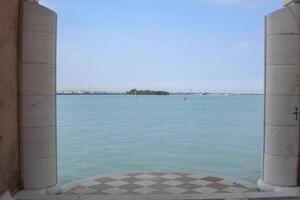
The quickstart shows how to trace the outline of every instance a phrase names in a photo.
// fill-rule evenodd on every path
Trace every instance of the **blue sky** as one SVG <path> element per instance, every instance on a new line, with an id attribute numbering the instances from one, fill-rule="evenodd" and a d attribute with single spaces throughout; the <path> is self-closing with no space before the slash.
<path id="1" fill-rule="evenodd" d="M 282 7 L 281 0 L 75 0 L 40 0 L 40 3 L 49 7 L 58 13 L 58 42 L 57 73 L 58 89 L 85 89 L 107 91 L 124 91 L 132 88 L 145 89 L 162 89 L 172 91 L 187 91 L 191 88 L 195 92 L 254 92 L 263 93 L 264 61 L 264 15 Z"/>

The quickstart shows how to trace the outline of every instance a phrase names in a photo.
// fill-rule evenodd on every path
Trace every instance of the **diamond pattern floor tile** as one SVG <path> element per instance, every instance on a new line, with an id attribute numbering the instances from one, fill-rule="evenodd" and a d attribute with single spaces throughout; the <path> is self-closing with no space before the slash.
<path id="1" fill-rule="evenodd" d="M 214 193 L 219 191 L 219 190 L 207 187 L 202 187 L 192 190 L 200 193 Z"/>
<path id="2" fill-rule="evenodd" d="M 169 181 L 163 182 L 163 184 L 173 186 L 177 186 L 183 184 L 184 184 L 184 182 L 175 180 L 171 180 Z"/>
<path id="3" fill-rule="evenodd" d="M 119 194 L 127 192 L 128 190 L 123 189 L 116 187 L 114 187 L 109 189 L 103 190 L 104 193 L 111 194 Z"/>
<path id="4" fill-rule="evenodd" d="M 183 188 L 177 187 L 170 187 L 163 190 L 164 191 L 174 195 L 180 194 L 188 191 L 188 190 Z"/>
<path id="5" fill-rule="evenodd" d="M 145 187 L 150 186 L 155 184 L 155 182 L 148 180 L 140 180 L 142 181 L 134 182 L 134 184 L 139 185 Z"/>
<path id="6" fill-rule="evenodd" d="M 181 173 L 154 172 L 150 173 L 138 173 L 116 174 L 86 179 L 83 181 L 76 181 L 76 184 L 70 182 L 69 190 L 64 193 L 73 194 L 91 194 L 112 195 L 135 194 L 147 195 L 156 194 L 169 194 L 173 195 L 186 194 L 200 194 L 223 193 L 238 193 L 253 192 L 255 188 L 255 185 L 233 179 L 214 176 L 209 176 L 186 173 Z"/>
<path id="7" fill-rule="evenodd" d="M 108 182 L 105 184 L 110 185 L 116 187 L 128 184 L 129 183 L 124 181 L 118 180 L 114 181 Z"/>
<path id="8" fill-rule="evenodd" d="M 142 187 L 144 188 L 140 188 L 133 191 L 136 193 L 143 194 L 149 194 L 154 192 L 158 190 L 152 188 L 146 187 Z"/>
<path id="9" fill-rule="evenodd" d="M 238 187 L 236 187 L 232 186 L 234 187 L 229 187 L 224 189 L 224 191 L 231 193 L 242 193 L 247 191 L 247 189 Z"/>
<path id="10" fill-rule="evenodd" d="M 181 176 L 174 174 L 169 174 L 161 176 L 162 178 L 169 179 L 177 179 L 181 177 Z"/>
<path id="11" fill-rule="evenodd" d="M 81 185 L 85 187 L 89 187 L 94 186 L 99 184 L 99 182 L 93 181 L 88 181 L 81 184 Z"/>
<path id="12" fill-rule="evenodd" d="M 195 184 L 201 186 L 205 186 L 212 183 L 212 182 L 207 181 L 199 179 L 200 180 L 196 180 L 189 183 Z"/>

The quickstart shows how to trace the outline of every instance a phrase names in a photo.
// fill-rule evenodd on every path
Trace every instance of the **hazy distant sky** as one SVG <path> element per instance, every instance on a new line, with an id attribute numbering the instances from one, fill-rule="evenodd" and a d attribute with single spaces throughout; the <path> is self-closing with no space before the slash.
<path id="1" fill-rule="evenodd" d="M 264 15 L 283 6 L 280 0 L 40 0 L 41 4 L 47 5 L 58 13 L 58 89 L 87 89 L 111 91 L 124 91 L 132 88 L 145 89 L 163 89 L 171 91 L 189 91 L 190 87 L 193 91 L 230 92 L 263 92 L 264 60 Z"/>

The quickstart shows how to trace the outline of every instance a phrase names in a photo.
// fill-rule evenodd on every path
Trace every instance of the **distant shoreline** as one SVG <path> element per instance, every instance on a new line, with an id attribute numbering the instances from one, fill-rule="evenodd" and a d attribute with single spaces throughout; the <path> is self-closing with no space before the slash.
<path id="1" fill-rule="evenodd" d="M 180 96 L 184 95 L 201 96 L 261 96 L 265 94 L 247 93 L 209 93 L 205 94 L 201 93 L 191 93 L 193 94 L 185 93 L 169 93 L 168 97 L 169 96 L 176 96 L 176 95 Z M 123 93 L 96 93 L 98 92 L 92 93 L 69 93 L 57 92 L 56 95 L 63 96 L 76 96 L 74 95 L 81 96 L 102 96 L 134 96 L 129 94 Z M 166 96 L 164 95 L 136 95 L 139 96 Z"/>

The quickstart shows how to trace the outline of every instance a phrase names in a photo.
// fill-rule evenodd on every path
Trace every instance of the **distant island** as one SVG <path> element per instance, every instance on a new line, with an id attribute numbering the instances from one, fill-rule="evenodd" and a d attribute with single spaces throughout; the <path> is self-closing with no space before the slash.
<path id="1" fill-rule="evenodd" d="M 170 93 L 166 91 L 162 91 L 146 90 L 141 90 L 133 89 L 131 90 L 126 92 L 126 95 L 170 95 Z"/>
<path id="2" fill-rule="evenodd" d="M 81 90 L 62 90 L 57 92 L 57 95 L 162 95 L 160 96 L 167 95 L 191 95 L 210 96 L 226 96 L 245 95 L 262 95 L 264 94 L 250 93 L 225 93 L 205 92 L 172 92 L 164 91 L 146 90 L 142 90 L 132 89 L 132 90 L 125 92 L 109 92 L 101 91 Z"/>
<path id="3" fill-rule="evenodd" d="M 64 91 L 59 91 L 55 94 L 60 95 L 123 95 L 126 93 L 118 92 L 110 92 L 94 91 L 87 91 L 83 90 L 85 91 L 80 90 L 76 91 L 78 90 L 62 90 Z"/>

